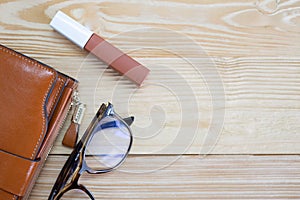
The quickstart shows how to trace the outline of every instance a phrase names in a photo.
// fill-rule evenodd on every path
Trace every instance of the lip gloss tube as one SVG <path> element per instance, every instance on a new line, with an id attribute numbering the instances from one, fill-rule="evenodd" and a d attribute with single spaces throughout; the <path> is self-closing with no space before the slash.
<path id="1" fill-rule="evenodd" d="M 87 28 L 77 22 L 62 12 L 58 11 L 50 23 L 51 27 L 66 37 L 81 48 L 87 50 L 114 69 L 131 80 L 139 86 L 140 86 L 148 74 L 149 74 L 150 70 L 117 48 L 95 33 L 94 33 Z"/>

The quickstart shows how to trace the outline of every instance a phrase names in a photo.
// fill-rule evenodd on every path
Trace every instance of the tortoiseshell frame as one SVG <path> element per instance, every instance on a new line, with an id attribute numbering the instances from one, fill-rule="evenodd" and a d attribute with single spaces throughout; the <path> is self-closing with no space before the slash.
<path id="1" fill-rule="evenodd" d="M 129 152 L 131 147 L 133 138 L 131 131 L 129 127 L 132 123 L 135 117 L 129 117 L 122 120 L 120 117 L 118 117 L 124 124 L 128 129 L 130 134 L 130 141 L 127 152 L 120 162 L 114 166 L 110 168 L 99 170 L 94 170 L 89 167 L 88 166 L 85 160 L 85 150 L 87 145 L 95 132 L 93 130 L 98 123 L 105 117 L 111 115 L 119 116 L 114 112 L 112 104 L 108 103 L 109 104 L 102 104 L 86 131 L 79 142 L 77 144 L 67 160 L 60 173 L 55 183 L 49 196 L 48 200 L 57 200 L 61 198 L 65 193 L 71 190 L 76 189 L 82 190 L 84 192 L 89 196 L 91 200 L 95 199 L 90 191 L 84 186 L 78 183 L 79 178 L 85 171 L 91 174 L 97 174 L 109 172 L 115 169 L 123 163 Z M 70 183 L 66 184 L 70 177 L 71 179 Z"/>

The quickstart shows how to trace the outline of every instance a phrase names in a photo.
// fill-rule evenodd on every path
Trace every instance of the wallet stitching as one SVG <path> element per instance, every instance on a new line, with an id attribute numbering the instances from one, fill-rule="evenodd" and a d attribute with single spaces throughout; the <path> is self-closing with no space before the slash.
<path id="1" fill-rule="evenodd" d="M 53 108 L 54 108 L 54 105 L 58 97 L 59 92 L 61 89 L 63 85 L 63 82 L 61 82 L 58 90 L 58 92 L 56 94 L 51 106 L 48 114 L 50 114 L 51 113 Z M 58 78 L 60 81 L 62 81 L 64 79 Z"/>
<path id="2" fill-rule="evenodd" d="M 2 47 L 0 47 L 0 50 L 9 54 L 17 57 L 25 61 L 26 62 L 33 64 L 33 65 L 45 70 L 53 74 L 54 74 L 54 72 L 48 68 L 45 67 L 35 61 L 29 59 L 21 55 L 16 53 L 9 49 L 5 49 Z M 42 107 L 43 125 L 42 131 L 31 156 L 31 159 L 33 159 L 34 155 L 36 152 L 38 144 L 39 144 L 44 131 L 45 125 L 45 113 L 44 108 L 45 102 L 47 95 L 48 94 L 51 87 L 54 81 L 54 77 L 53 77 L 49 84 L 47 91 L 48 92 L 44 95 Z"/>

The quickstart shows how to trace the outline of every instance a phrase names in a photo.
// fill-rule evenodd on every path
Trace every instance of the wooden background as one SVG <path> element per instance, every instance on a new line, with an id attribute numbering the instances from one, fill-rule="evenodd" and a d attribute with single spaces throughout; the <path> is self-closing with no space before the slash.
<path id="1" fill-rule="evenodd" d="M 300 1 L 269 0 L 199 1 L 194 0 L 134 1 L 59 1 L 34 0 L 28 1 L 12 1 L 0 0 L 0 43 L 41 61 L 79 80 L 81 99 L 88 107 L 81 130 L 81 135 L 101 102 L 111 101 L 120 115 L 133 115 L 137 118 L 133 126 L 134 142 L 130 156 L 118 171 L 102 175 L 84 175 L 81 180 L 92 192 L 97 199 L 284 199 L 294 198 L 300 199 L 300 63 Z M 151 73 L 141 88 L 137 88 L 129 81 L 121 77 L 103 63 L 80 49 L 51 28 L 48 24 L 58 10 L 61 10 L 103 37 L 151 69 Z M 56 178 L 70 151 L 61 145 L 64 127 L 51 152 L 44 168 L 29 199 L 46 199 Z M 76 193 L 68 199 L 82 199 L 81 193 Z"/>

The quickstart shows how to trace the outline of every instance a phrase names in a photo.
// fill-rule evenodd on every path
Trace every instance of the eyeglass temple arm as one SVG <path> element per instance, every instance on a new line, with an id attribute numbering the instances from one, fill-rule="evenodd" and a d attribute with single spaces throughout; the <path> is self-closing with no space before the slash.
<path id="1" fill-rule="evenodd" d="M 123 122 L 124 120 L 129 127 L 134 121 L 134 116 L 129 116 L 131 117 L 123 118 Z"/>

